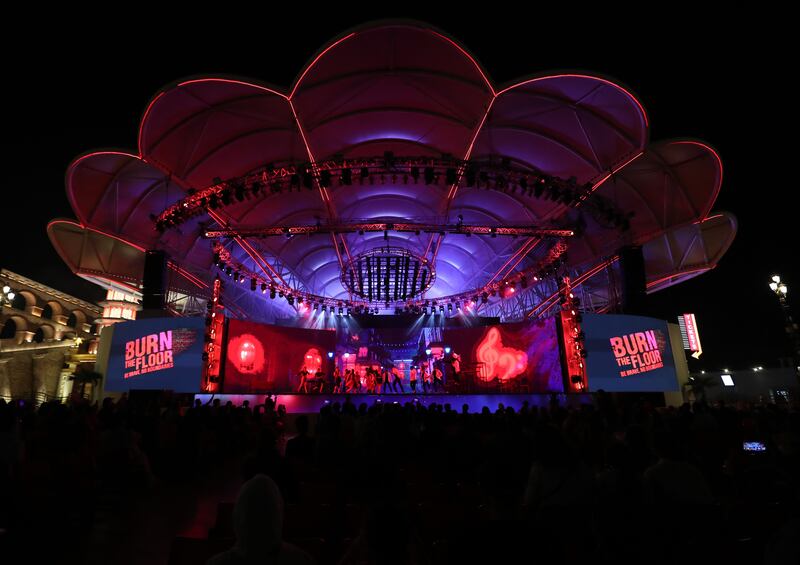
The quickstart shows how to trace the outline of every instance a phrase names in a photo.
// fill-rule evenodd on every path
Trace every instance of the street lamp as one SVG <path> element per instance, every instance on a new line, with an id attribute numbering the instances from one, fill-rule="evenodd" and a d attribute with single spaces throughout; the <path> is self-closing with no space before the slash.
<path id="1" fill-rule="evenodd" d="M 788 290 L 788 285 L 781 281 L 781 277 L 776 274 L 771 277 L 771 281 L 768 287 L 774 292 L 778 299 L 784 315 L 785 321 L 785 330 L 792 343 L 792 351 L 795 362 L 793 364 L 797 367 L 797 360 L 800 359 L 800 333 L 798 330 L 798 324 L 793 320 L 787 298 Z M 800 369 L 797 369 L 797 376 L 800 380 Z"/>
<path id="2" fill-rule="evenodd" d="M 5 305 L 11 305 L 13 300 L 16 295 L 7 284 L 2 287 L 2 293 L 0 293 L 0 306 Z"/>

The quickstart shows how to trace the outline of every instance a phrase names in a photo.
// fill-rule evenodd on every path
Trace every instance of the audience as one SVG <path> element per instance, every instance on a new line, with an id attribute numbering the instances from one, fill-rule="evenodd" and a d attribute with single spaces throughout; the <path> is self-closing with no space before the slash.
<path id="1" fill-rule="evenodd" d="M 298 548 L 282 540 L 284 503 L 280 492 L 274 481 L 265 475 L 257 475 L 242 486 L 236 501 L 233 518 L 236 542 L 233 548 L 211 559 L 208 565 L 254 565 L 258 564 L 299 565 L 314 563 L 310 556 Z"/>
<path id="2" fill-rule="evenodd" d="M 228 529 L 221 527 L 216 551 L 230 545 L 210 563 L 335 563 L 424 563 L 510 560 L 520 550 L 554 563 L 591 559 L 598 563 L 642 562 L 673 563 L 704 559 L 757 562 L 795 551 L 800 495 L 800 419 L 793 405 L 695 405 L 657 408 L 645 399 L 598 394 L 591 405 L 560 407 L 555 397 L 545 406 L 500 407 L 473 413 L 463 406 L 382 403 L 354 405 L 351 399 L 325 405 L 316 415 L 291 415 L 270 400 L 259 406 L 193 402 L 170 396 L 106 399 L 99 405 L 46 403 L 36 407 L 29 403 L 0 401 L 0 555 L 23 548 L 52 551 L 59 562 L 83 562 L 108 513 L 125 513 L 128 502 L 156 488 L 176 488 L 213 481 L 225 466 L 235 466 L 243 483 Z M 764 443 L 765 451 L 744 451 L 744 441 Z M 50 542 L 37 548 L 41 534 Z"/>

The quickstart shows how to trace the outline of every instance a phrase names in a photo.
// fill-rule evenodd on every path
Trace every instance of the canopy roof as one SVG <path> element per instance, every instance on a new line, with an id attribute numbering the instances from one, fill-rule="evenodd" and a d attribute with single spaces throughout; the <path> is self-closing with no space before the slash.
<path id="1" fill-rule="evenodd" d="M 50 237 L 71 268 L 88 273 L 80 259 L 78 230 L 113 241 L 113 258 L 91 268 L 99 278 L 134 284 L 138 266 L 117 258 L 136 249 L 163 248 L 178 267 L 209 285 L 213 277 L 214 242 L 202 237 L 207 229 L 270 226 L 310 226 L 324 222 L 340 224 L 369 221 L 576 228 L 576 236 L 568 239 L 567 263 L 575 269 L 587 268 L 623 245 L 656 242 L 675 256 L 689 255 L 693 242 L 667 237 L 678 227 L 698 225 L 708 219 L 723 178 L 720 159 L 711 147 L 694 139 L 648 143 L 648 119 L 641 103 L 629 90 L 607 78 L 582 74 L 548 74 L 497 87 L 461 44 L 423 23 L 383 22 L 354 30 L 328 44 L 307 65 L 289 90 L 279 90 L 256 81 L 223 77 L 198 77 L 165 87 L 148 103 L 141 122 L 137 152 L 93 152 L 76 159 L 67 170 L 66 189 L 79 224 L 50 226 Z M 422 298 L 429 300 L 485 289 L 487 285 L 543 263 L 553 241 L 535 237 L 467 237 L 459 234 L 389 230 L 287 237 L 231 238 L 220 241 L 235 263 L 266 280 L 279 280 L 298 292 L 340 300 L 353 300 L 342 280 L 343 264 L 382 245 L 402 248 L 430 261 L 436 280 Z M 315 175 L 312 187 L 275 191 L 192 216 L 160 232 L 153 220 L 195 192 L 260 170 L 309 163 Z M 567 179 L 630 220 L 628 229 L 610 226 L 583 204 L 496 186 L 489 190 L 465 182 L 466 163 L 500 165 L 516 172 Z M 399 161 L 453 160 L 458 182 L 409 180 L 407 172 L 371 175 L 366 182 L 321 184 L 318 163 L 372 161 L 388 156 Z M 653 290 L 691 275 L 678 261 L 670 267 L 662 253 L 646 253 L 647 267 L 660 280 Z M 735 219 L 716 224 L 716 238 L 728 243 L 707 258 L 706 269 L 714 267 L 735 233 Z"/>

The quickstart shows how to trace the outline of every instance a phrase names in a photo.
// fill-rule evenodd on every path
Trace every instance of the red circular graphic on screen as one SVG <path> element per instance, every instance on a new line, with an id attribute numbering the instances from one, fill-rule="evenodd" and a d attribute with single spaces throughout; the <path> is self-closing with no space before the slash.
<path id="1" fill-rule="evenodd" d="M 317 348 L 310 348 L 305 352 L 301 370 L 305 370 L 312 374 L 315 374 L 322 369 L 322 358 L 321 354 Z"/>
<path id="2" fill-rule="evenodd" d="M 252 374 L 260 372 L 264 366 L 264 350 L 260 341 L 254 336 L 250 334 L 243 334 L 232 339 L 229 344 L 229 359 L 240 373 L 247 374 Z"/>

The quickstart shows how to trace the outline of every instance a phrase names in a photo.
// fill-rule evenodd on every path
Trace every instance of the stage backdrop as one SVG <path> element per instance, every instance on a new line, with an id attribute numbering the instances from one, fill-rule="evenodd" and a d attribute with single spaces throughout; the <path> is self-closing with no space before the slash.
<path id="1" fill-rule="evenodd" d="M 476 387 L 490 390 L 499 388 L 512 391 L 538 393 L 563 392 L 563 381 L 555 319 L 551 319 L 460 329 L 445 330 L 445 344 L 451 347 L 453 352 L 461 356 L 462 362 L 461 370 L 465 378 L 472 379 Z"/>
<path id="2" fill-rule="evenodd" d="M 199 392 L 201 388 L 202 357 L 205 326 L 203 318 L 180 317 L 176 318 L 154 318 L 114 324 L 105 378 L 104 389 L 108 391 L 120 392 L 134 390 L 171 390 L 177 392 Z"/>
<path id="3" fill-rule="evenodd" d="M 240 393 L 296 392 L 297 375 L 304 366 L 312 373 L 320 369 L 327 374 L 332 365 L 326 353 L 336 351 L 336 331 L 317 330 L 268 325 L 231 319 L 228 326 L 227 345 L 222 391 L 227 394 Z"/>
<path id="4" fill-rule="evenodd" d="M 605 390 L 611 392 L 655 392 L 678 391 L 678 384 L 668 328 L 665 321 L 647 317 L 622 315 L 583 314 L 582 330 L 585 334 L 586 349 L 588 354 L 586 361 L 589 391 Z"/>

